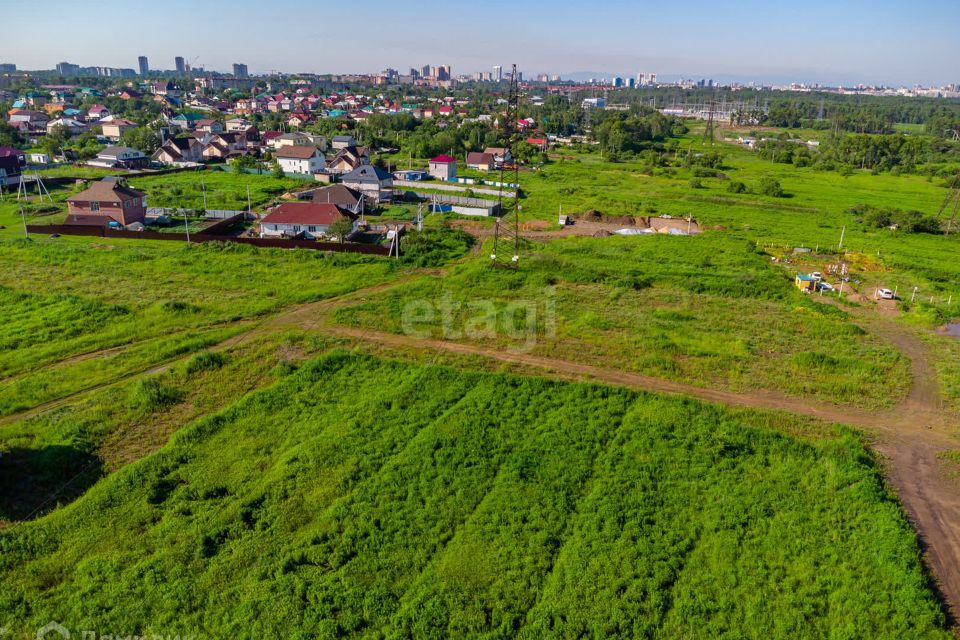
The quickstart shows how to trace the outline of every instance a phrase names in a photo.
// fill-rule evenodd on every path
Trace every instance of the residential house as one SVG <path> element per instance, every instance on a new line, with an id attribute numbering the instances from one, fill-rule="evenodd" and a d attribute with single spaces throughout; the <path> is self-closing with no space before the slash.
<path id="1" fill-rule="evenodd" d="M 509 149 L 500 147 L 487 147 L 483 153 L 492 155 L 494 159 L 495 164 L 498 165 L 506 161 L 509 155 Z"/>
<path id="2" fill-rule="evenodd" d="M 20 150 L 10 147 L 0 147 L 0 158 L 13 157 L 17 159 L 19 166 L 24 167 L 26 164 L 26 153 Z"/>
<path id="3" fill-rule="evenodd" d="M 466 161 L 467 167 L 473 169 L 481 171 L 492 171 L 495 167 L 496 163 L 493 155 L 488 153 L 480 152 L 471 152 L 467 154 Z"/>
<path id="4" fill-rule="evenodd" d="M 276 151 L 275 156 L 280 166 L 285 173 L 312 174 L 323 171 L 325 167 L 325 159 L 322 153 L 313 145 L 303 146 L 296 145 L 279 147 Z"/>
<path id="5" fill-rule="evenodd" d="M 308 115 L 302 112 L 295 112 L 288 117 L 286 121 L 287 126 L 292 127 L 298 128 L 303 126 L 309 123 L 310 119 Z"/>
<path id="6" fill-rule="evenodd" d="M 185 163 L 198 163 L 202 161 L 203 157 L 202 152 L 203 148 L 201 143 L 193 137 L 185 138 L 168 138 L 151 156 L 154 161 L 169 165 L 175 165 Z"/>
<path id="7" fill-rule="evenodd" d="M 260 238 L 274 238 L 281 237 L 315 239 L 329 235 L 329 228 L 335 221 L 343 219 L 351 220 L 353 227 L 351 233 L 357 229 L 358 220 L 355 214 L 343 211 L 334 204 L 322 203 L 287 202 L 275 207 L 260 223 Z"/>
<path id="8" fill-rule="evenodd" d="M 219 133 L 210 136 L 210 138 L 203 150 L 203 155 L 204 159 L 228 159 L 240 155 L 247 155 L 247 141 L 245 135 L 241 133 Z"/>
<path id="9" fill-rule="evenodd" d="M 361 192 L 369 202 L 376 204 L 393 201 L 393 176 L 388 172 L 373 165 L 367 164 L 359 167 L 341 177 L 342 186 Z"/>
<path id="10" fill-rule="evenodd" d="M 142 168 L 148 166 L 150 159 L 138 150 L 127 147 L 119 146 L 110 146 L 101 150 L 95 158 L 86 163 L 90 166 L 105 168 L 118 168 L 131 169 Z"/>
<path id="11" fill-rule="evenodd" d="M 364 147 L 351 146 L 340 149 L 329 164 L 328 169 L 331 173 L 346 174 L 362 166 L 370 164 L 369 155 Z"/>
<path id="12" fill-rule="evenodd" d="M 535 147 L 542 152 L 544 152 L 547 150 L 549 142 L 547 138 L 539 137 L 530 137 L 532 138 L 527 138 L 526 142 L 531 145 Z"/>
<path id="13" fill-rule="evenodd" d="M 202 115 L 193 113 L 182 113 L 170 119 L 170 125 L 186 130 L 193 130 L 200 121 L 204 119 Z"/>
<path id="14" fill-rule="evenodd" d="M 456 178 L 456 159 L 447 155 L 439 155 L 429 160 L 428 167 L 428 173 L 435 178 L 442 180 L 452 180 Z"/>
<path id="15" fill-rule="evenodd" d="M 146 197 L 144 193 L 126 186 L 114 178 L 106 178 L 101 181 L 92 183 L 87 189 L 67 199 L 68 211 L 67 224 L 91 224 L 105 226 L 120 226 L 125 227 L 138 222 L 142 224 L 146 216 Z"/>
<path id="16" fill-rule="evenodd" d="M 45 113 L 33 110 L 23 109 L 12 109 L 8 114 L 8 121 L 11 125 L 15 125 L 19 123 L 25 123 L 32 130 L 44 128 L 49 120 L 48 116 Z"/>
<path id="17" fill-rule="evenodd" d="M 89 120 L 96 121 L 100 120 L 112 114 L 104 105 L 94 104 L 87 112 L 86 116 Z"/>
<path id="18" fill-rule="evenodd" d="M 292 132 L 290 133 L 285 133 L 271 139 L 268 143 L 268 145 L 275 149 L 286 146 L 313 146 L 312 140 L 306 134 L 298 132 Z"/>
<path id="19" fill-rule="evenodd" d="M 204 118 L 197 121 L 195 126 L 195 130 L 213 134 L 221 133 L 225 131 L 223 124 L 213 119 L 208 118 Z"/>
<path id="20" fill-rule="evenodd" d="M 113 141 L 119 141 L 125 131 L 131 130 L 137 128 L 137 124 L 131 121 L 117 118 L 106 121 L 100 123 L 103 136 Z"/>
<path id="21" fill-rule="evenodd" d="M 19 183 L 21 178 L 23 165 L 22 165 L 18 156 L 12 155 L 0 155 L 0 186 L 13 185 Z"/>
<path id="22" fill-rule="evenodd" d="M 78 135 L 89 130 L 87 125 L 74 119 L 68 118 L 60 118 L 49 121 L 46 125 L 46 133 L 51 134 L 55 129 L 59 128 L 70 136 Z"/>
<path id="23" fill-rule="evenodd" d="M 332 137 L 331 146 L 334 150 L 339 150 L 358 145 L 356 139 L 351 135 L 339 135 Z"/>
<path id="24" fill-rule="evenodd" d="M 348 212 L 359 215 L 362 209 L 363 192 L 348 187 L 342 184 L 337 184 L 315 190 L 312 196 L 312 202 L 317 203 L 333 204 L 337 206 L 341 209 Z"/>

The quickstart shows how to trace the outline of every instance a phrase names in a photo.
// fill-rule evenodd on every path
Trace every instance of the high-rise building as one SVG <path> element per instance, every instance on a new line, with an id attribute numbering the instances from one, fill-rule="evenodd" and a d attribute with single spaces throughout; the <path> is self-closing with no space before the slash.
<path id="1" fill-rule="evenodd" d="M 175 69 L 178 74 L 186 74 L 186 67 L 184 58 L 181 56 L 177 56 L 175 59 Z"/>
<path id="2" fill-rule="evenodd" d="M 245 78 L 249 76 L 247 64 L 235 63 L 233 65 L 233 76 L 240 78 Z"/>
<path id="3" fill-rule="evenodd" d="M 441 65 L 436 68 L 436 76 L 437 80 L 444 81 L 451 79 L 451 69 L 450 65 Z"/>
<path id="4" fill-rule="evenodd" d="M 141 76 L 145 76 L 149 74 L 149 64 L 147 56 L 139 56 L 138 59 L 139 69 L 139 73 Z"/>
<path id="5" fill-rule="evenodd" d="M 79 65 L 74 64 L 67 62 L 62 62 L 57 64 L 56 69 L 59 75 L 74 75 L 78 73 L 80 68 Z"/>
<path id="6" fill-rule="evenodd" d="M 11 73 L 16 72 L 17 69 L 16 64 L 10 63 L 0 63 L 0 73 Z"/>
<path id="7" fill-rule="evenodd" d="M 492 78 L 494 82 L 501 82 L 503 78 L 502 66 L 498 65 L 494 66 L 493 65 Z"/>
<path id="8" fill-rule="evenodd" d="M 611 85 L 618 88 L 623 86 L 623 78 L 621 77 L 614 77 L 611 82 Z"/>
<path id="9" fill-rule="evenodd" d="M 421 76 L 424 78 L 429 78 L 433 76 L 433 71 L 430 65 L 425 65 L 421 70 Z"/>
<path id="10" fill-rule="evenodd" d="M 628 81 L 628 87 L 632 89 L 633 88 L 635 88 L 636 84 L 636 82 L 634 78 L 629 78 Z"/>

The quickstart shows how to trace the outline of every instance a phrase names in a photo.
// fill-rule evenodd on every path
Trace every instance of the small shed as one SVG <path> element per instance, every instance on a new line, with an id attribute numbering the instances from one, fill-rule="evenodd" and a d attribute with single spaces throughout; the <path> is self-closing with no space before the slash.
<path id="1" fill-rule="evenodd" d="M 795 281 L 796 286 L 802 291 L 806 293 L 813 293 L 816 289 L 817 279 L 809 275 L 797 274 Z"/>

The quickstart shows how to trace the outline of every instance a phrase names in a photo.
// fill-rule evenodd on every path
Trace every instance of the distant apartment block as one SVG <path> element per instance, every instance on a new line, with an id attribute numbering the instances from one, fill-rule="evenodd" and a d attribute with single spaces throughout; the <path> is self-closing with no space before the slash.
<path id="1" fill-rule="evenodd" d="M 181 56 L 177 56 L 175 59 L 175 69 L 178 74 L 186 74 L 186 66 L 184 58 Z"/>
<path id="2" fill-rule="evenodd" d="M 147 56 L 138 56 L 139 75 L 144 76 L 149 75 L 149 64 Z"/>
<path id="3" fill-rule="evenodd" d="M 17 68 L 15 64 L 9 63 L 0 63 L 0 73 L 11 73 L 16 72 Z"/>
<path id="4" fill-rule="evenodd" d="M 248 70 L 248 66 L 245 64 L 237 63 L 232 64 L 233 70 L 233 76 L 240 78 L 245 78 L 249 76 Z"/>

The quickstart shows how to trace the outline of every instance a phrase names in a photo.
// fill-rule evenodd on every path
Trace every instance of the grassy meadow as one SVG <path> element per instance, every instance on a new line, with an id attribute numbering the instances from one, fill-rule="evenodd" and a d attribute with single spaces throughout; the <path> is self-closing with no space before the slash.
<path id="1" fill-rule="evenodd" d="M 686 638 L 949 638 L 944 615 L 925 574 L 918 542 L 861 436 L 847 428 L 780 413 L 736 410 L 609 387 L 544 380 L 520 364 L 337 337 L 323 328 L 264 321 L 300 305 L 386 284 L 330 308 L 329 323 L 512 350 L 724 390 L 784 395 L 863 409 L 888 410 L 907 396 L 912 362 L 876 331 L 871 291 L 879 285 L 919 293 L 880 319 L 924 338 L 947 405 L 960 414 L 960 340 L 934 333 L 960 306 L 960 239 L 868 228 L 846 210 L 858 203 L 935 213 L 947 191 L 938 182 L 910 175 L 826 172 L 773 163 L 735 145 L 718 142 L 723 173 L 692 186 L 693 170 L 617 161 L 567 150 L 537 171 L 523 171 L 523 217 L 528 228 L 555 229 L 557 213 L 694 217 L 705 231 L 697 236 L 571 237 L 528 243 L 518 271 L 491 270 L 489 238 L 476 245 L 441 227 L 451 216 L 431 215 L 404 262 L 350 254 L 35 234 L 24 240 L 18 204 L 7 193 L 0 206 L 0 626 L 27 633 L 52 619 L 103 634 L 289 637 Z M 203 208 L 202 180 L 210 209 L 240 209 L 265 207 L 301 181 L 208 171 L 132 178 L 152 206 Z M 845 256 L 865 298 L 820 300 L 801 294 L 792 283 L 797 271 L 823 270 Z M 78 185 L 50 188 L 55 202 L 27 204 L 30 223 L 58 222 Z M 754 189 L 765 176 L 781 181 L 786 198 L 727 191 L 735 179 Z M 681 145 L 705 153 L 694 130 Z M 412 207 L 399 205 L 384 214 L 410 218 Z M 793 247 L 817 249 L 799 259 Z"/>
<path id="2" fill-rule="evenodd" d="M 217 637 L 243 635 L 299 637 L 758 637 L 948 637 L 938 605 L 927 588 L 913 533 L 881 482 L 878 468 L 852 433 L 820 429 L 785 415 L 731 412 L 679 399 L 660 398 L 611 388 L 478 373 L 335 353 L 180 429 L 160 452 L 115 472 L 73 503 L 40 520 L 0 531 L 0 608 L 26 630 L 54 618 L 71 627 L 130 634 L 175 633 Z"/>

